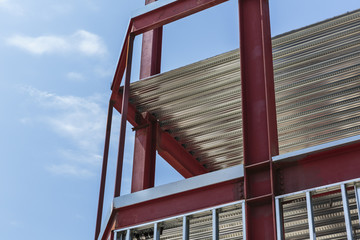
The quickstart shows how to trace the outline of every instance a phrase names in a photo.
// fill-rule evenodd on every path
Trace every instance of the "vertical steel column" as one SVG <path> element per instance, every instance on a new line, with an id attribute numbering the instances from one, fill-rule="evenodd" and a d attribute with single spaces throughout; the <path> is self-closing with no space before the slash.
<path id="1" fill-rule="evenodd" d="M 132 179 L 131 192 L 134 192 L 150 188 L 154 186 L 155 173 L 156 153 L 156 119 L 153 119 L 151 115 L 147 114 L 145 118 L 148 124 L 144 126 L 140 126 L 136 131 L 135 136 L 134 155 L 133 160 L 133 172 Z"/>
<path id="2" fill-rule="evenodd" d="M 358 218 L 360 221 L 360 188 L 358 184 L 359 183 L 355 183 L 354 188 L 356 200 L 358 214 Z"/>
<path id="3" fill-rule="evenodd" d="M 275 200 L 276 215 L 276 219 L 277 235 L 277 240 L 283 240 L 284 238 L 283 220 L 283 214 L 281 202 L 281 199 L 277 198 Z"/>
<path id="4" fill-rule="evenodd" d="M 217 209 L 213 209 L 212 212 L 212 239 L 214 240 L 218 240 L 219 238 L 219 214 Z"/>
<path id="5" fill-rule="evenodd" d="M 140 129 L 136 130 L 135 136 L 132 183 L 131 191 L 134 192 L 150 188 L 154 186 L 156 155 L 156 134 L 155 130 L 156 126 L 153 121 L 149 120 L 149 125 Z M 161 63 L 162 33 L 162 26 L 153 30 L 143 33 L 142 47 L 140 71 L 140 79 L 141 79 L 160 73 Z M 148 4 L 157 1 L 155 0 L 146 0 L 144 4 Z"/>
<path id="6" fill-rule="evenodd" d="M 275 203 L 273 181 L 272 156 L 277 155 L 278 151 L 277 129 L 274 86 L 273 73 L 269 10 L 268 0 L 239 0 L 240 44 L 241 77 L 242 91 L 243 144 L 244 152 L 244 183 L 246 207 L 246 230 L 248 239 L 276 239 Z"/>
<path id="7" fill-rule="evenodd" d="M 122 173 L 123 161 L 125 141 L 126 126 L 127 120 L 127 115 L 128 105 L 130 86 L 131 71 L 132 63 L 132 57 L 133 49 L 134 35 L 130 34 L 128 42 L 128 51 L 126 65 L 126 72 L 123 93 L 121 123 L 120 129 L 119 144 L 117 163 L 115 183 L 114 197 L 120 196 L 121 188 Z"/>
<path id="8" fill-rule="evenodd" d="M 350 213 L 348 197 L 346 187 L 346 185 L 344 184 L 341 185 L 342 201 L 343 205 L 345 222 L 346 226 L 347 238 L 348 240 L 352 240 L 353 238 L 352 230 L 351 217 Z"/>
<path id="9" fill-rule="evenodd" d="M 140 72 L 140 79 L 146 78 L 155 74 L 160 73 L 161 65 L 161 61 L 162 39 L 162 34 L 163 30 L 162 25 L 161 27 L 148 31 L 143 34 L 142 47 L 141 59 Z M 157 1 L 155 0 L 145 0 L 145 4 L 147 4 Z"/>
<path id="10" fill-rule="evenodd" d="M 314 220 L 312 204 L 312 197 L 311 192 L 306 192 L 306 202 L 307 210 L 308 220 L 309 234 L 310 240 L 315 240 L 316 238 L 316 234 Z"/>
<path id="11" fill-rule="evenodd" d="M 103 208 L 103 204 L 105 188 L 106 180 L 107 167 L 108 159 L 109 147 L 111 131 L 112 120 L 113 106 L 111 100 L 110 100 L 108 108 L 107 123 L 106 127 L 105 142 L 103 155 L 103 159 L 101 177 L 98 205 L 97 214 L 96 226 L 95 233 L 95 240 L 97 239 L 100 232 Z"/>
<path id="12" fill-rule="evenodd" d="M 183 216 L 183 235 L 182 239 L 185 240 L 189 240 L 189 220 L 187 216 Z"/>

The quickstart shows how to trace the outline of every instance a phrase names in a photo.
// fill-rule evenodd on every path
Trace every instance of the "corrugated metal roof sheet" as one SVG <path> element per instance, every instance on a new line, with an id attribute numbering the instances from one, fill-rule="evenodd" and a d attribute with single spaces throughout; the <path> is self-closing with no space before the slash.
<path id="1" fill-rule="evenodd" d="M 292 151 L 355 135 L 360 134 L 360 67 L 360 10 L 295 31 L 273 38 L 273 52 L 278 126 L 280 153 Z M 151 77 L 131 84 L 130 100 L 140 112 L 148 111 L 158 118 L 162 128 L 166 130 L 205 166 L 211 171 L 242 163 L 241 95 L 239 51 L 235 50 L 187 66 Z"/>

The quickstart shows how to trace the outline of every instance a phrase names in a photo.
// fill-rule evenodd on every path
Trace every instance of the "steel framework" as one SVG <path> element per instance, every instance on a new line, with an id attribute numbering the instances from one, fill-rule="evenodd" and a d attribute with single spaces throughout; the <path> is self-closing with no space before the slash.
<path id="1" fill-rule="evenodd" d="M 108 113 L 95 235 L 95 239 L 106 239 L 110 237 L 130 239 L 130 227 L 153 222 L 152 239 L 160 239 L 158 220 L 183 214 L 183 239 L 189 239 L 188 219 L 185 214 L 203 209 L 212 208 L 213 229 L 212 238 L 219 239 L 219 209 L 225 204 L 242 202 L 242 220 L 243 238 L 250 239 L 282 239 L 284 235 L 283 223 L 280 202 L 285 202 L 286 194 L 307 190 L 305 196 L 308 212 L 310 238 L 315 240 L 312 206 L 312 189 L 326 185 L 349 181 L 360 177 L 360 142 L 358 137 L 349 138 L 344 140 L 296 151 L 289 154 L 279 155 L 275 99 L 274 80 L 268 0 L 239 0 L 241 84 L 242 114 L 243 164 L 220 173 L 211 172 L 205 167 L 174 138 L 166 131 L 162 129 L 156 119 L 149 113 L 141 114 L 133 104 L 129 103 L 133 42 L 136 35 L 144 34 L 140 76 L 144 78 L 160 73 L 162 26 L 174 21 L 224 2 L 227 0 L 165 0 L 153 3 L 149 0 L 145 8 L 131 19 L 114 78 Z M 122 114 L 114 194 L 114 206 L 101 231 L 101 223 L 113 107 Z M 167 189 L 154 190 L 155 150 L 172 166 L 189 181 L 191 187 L 185 185 L 177 191 L 171 191 Z M 136 130 L 132 190 L 130 199 L 120 195 L 126 124 L 128 120 Z M 346 194 L 347 182 L 341 185 L 341 190 L 346 221 L 350 221 Z M 351 229 L 347 228 L 347 237 L 352 236 Z M 124 76 L 124 87 L 120 86 Z M 357 195 L 359 190 L 355 187 Z"/>

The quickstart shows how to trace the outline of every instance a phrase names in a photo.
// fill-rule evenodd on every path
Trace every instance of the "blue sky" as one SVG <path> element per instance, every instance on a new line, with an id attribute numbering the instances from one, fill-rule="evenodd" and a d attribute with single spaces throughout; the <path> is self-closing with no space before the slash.
<path id="1" fill-rule="evenodd" d="M 7 240 L 19 237 L 30 240 L 53 239 L 93 239 L 107 108 L 110 91 L 110 86 L 131 12 L 144 5 L 144 0 L 108 0 L 104 1 L 86 0 L 71 1 L 19 0 L 0 0 L 0 130 L 0 239 Z M 237 1 L 232 0 L 217 7 L 165 26 L 162 70 L 165 71 L 231 50 L 238 47 Z M 360 8 L 360 0 L 286 0 L 272 0 L 271 5 L 272 31 L 275 35 L 353 10 Z M 108 183 L 106 190 L 106 212 L 113 193 L 114 170 L 119 128 L 119 114 L 115 114 L 109 160 Z M 129 193 L 134 134 L 128 128 L 122 194 Z M 156 186 L 182 178 L 159 157 L 157 164 Z M 136 37 L 133 81 L 137 80 L 138 74 L 141 37 Z"/>

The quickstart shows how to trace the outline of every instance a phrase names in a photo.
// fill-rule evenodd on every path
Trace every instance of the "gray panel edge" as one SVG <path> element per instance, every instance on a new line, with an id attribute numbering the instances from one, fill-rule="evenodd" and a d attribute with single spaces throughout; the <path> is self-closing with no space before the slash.
<path id="1" fill-rule="evenodd" d="M 223 182 L 233 180 L 240 178 L 244 176 L 244 170 L 242 164 L 236 166 L 197 176 L 179 181 L 163 185 L 148 189 L 118 197 L 114 198 L 113 203 L 115 209 L 124 207 L 147 201 L 160 198 L 195 189 L 204 187 Z"/>
<path id="2" fill-rule="evenodd" d="M 279 155 L 272 157 L 272 159 L 275 163 L 277 161 L 296 160 L 306 156 L 312 154 L 332 149 L 338 147 L 344 146 L 360 142 L 360 135 L 356 135 L 356 136 L 346 138 L 339 140 L 333 141 L 326 143 L 307 148 L 302 149 L 300 150 L 287 153 Z"/>

